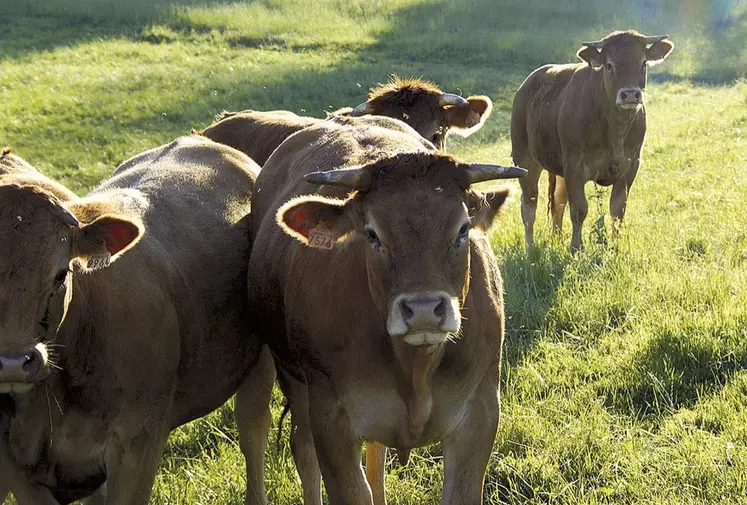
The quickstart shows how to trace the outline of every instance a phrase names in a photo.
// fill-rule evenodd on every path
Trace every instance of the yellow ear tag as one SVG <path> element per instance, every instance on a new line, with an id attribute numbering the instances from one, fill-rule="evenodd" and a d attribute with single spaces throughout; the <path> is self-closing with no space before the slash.
<path id="1" fill-rule="evenodd" d="M 332 233 L 324 227 L 318 226 L 309 232 L 308 241 L 308 247 L 331 250 L 334 244 Z"/>
<path id="2" fill-rule="evenodd" d="M 106 254 L 94 256 L 88 258 L 86 267 L 91 270 L 93 270 L 108 267 L 111 261 L 111 255 L 107 250 Z"/>

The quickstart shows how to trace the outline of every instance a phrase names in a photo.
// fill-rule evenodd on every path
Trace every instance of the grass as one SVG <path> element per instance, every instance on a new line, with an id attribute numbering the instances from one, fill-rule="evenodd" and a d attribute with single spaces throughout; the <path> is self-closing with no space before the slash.
<path id="1" fill-rule="evenodd" d="M 747 187 L 747 7 L 738 1 L 717 12 L 720 1 L 635 0 L 630 2 L 579 0 L 314 0 L 204 1 L 27 0 L 0 4 L 0 144 L 12 144 L 18 153 L 77 192 L 85 192 L 124 159 L 208 123 L 220 109 L 287 109 L 310 115 L 362 102 L 368 88 L 392 72 L 428 76 L 448 90 L 491 95 L 497 108 L 483 130 L 468 139 L 453 139 L 448 148 L 464 160 L 509 162 L 508 127 L 512 94 L 530 70 L 543 63 L 572 61 L 579 42 L 630 26 L 647 33 L 669 32 L 677 47 L 671 57 L 651 73 L 649 95 L 649 128 L 642 167 L 630 198 L 626 230 L 617 242 L 608 237 L 604 223 L 609 191 L 587 186 L 591 209 L 583 235 L 588 249 L 574 259 L 566 252 L 569 236 L 554 240 L 544 219 L 538 219 L 538 249 L 527 256 L 516 202 L 497 224 L 492 241 L 505 278 L 507 330 L 503 374 L 503 414 L 486 480 L 486 503 L 547 504 L 660 504 L 747 503 Z M 154 489 L 153 504 L 242 504 L 243 468 L 230 405 L 174 432 Z M 388 466 L 387 487 L 390 504 L 438 503 L 442 479 L 441 450 L 436 446 L 416 451 L 407 467 Z M 268 453 L 267 480 L 273 504 L 301 503 L 300 487 L 290 456 L 287 434 Z M 273 408 L 277 417 L 283 400 L 277 395 Z"/>

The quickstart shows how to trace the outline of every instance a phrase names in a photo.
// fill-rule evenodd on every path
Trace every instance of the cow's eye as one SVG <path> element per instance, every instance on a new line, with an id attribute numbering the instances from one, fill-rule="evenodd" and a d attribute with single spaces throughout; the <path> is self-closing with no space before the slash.
<path id="1" fill-rule="evenodd" d="M 469 232 L 471 228 L 471 223 L 467 220 L 460 228 L 458 232 L 457 241 L 457 245 L 459 245 L 463 243 L 467 239 Z"/>
<path id="2" fill-rule="evenodd" d="M 67 277 L 69 273 L 69 269 L 65 268 L 60 270 L 56 275 L 54 279 L 54 286 L 55 290 L 61 289 L 65 284 Z"/>
<path id="3" fill-rule="evenodd" d="M 381 248 L 381 242 L 378 236 L 375 231 L 371 228 L 365 228 L 365 235 L 370 244 L 377 250 Z"/>
<path id="4" fill-rule="evenodd" d="M 611 72 L 615 69 L 614 68 L 612 64 L 612 63 L 607 62 L 605 66 L 608 71 Z"/>

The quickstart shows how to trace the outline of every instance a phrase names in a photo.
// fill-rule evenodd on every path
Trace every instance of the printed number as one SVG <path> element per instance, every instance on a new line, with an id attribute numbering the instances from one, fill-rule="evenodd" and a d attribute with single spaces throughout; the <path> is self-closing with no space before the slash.
<path id="1" fill-rule="evenodd" d="M 332 239 L 330 235 L 326 233 L 314 232 L 312 231 L 309 235 L 309 246 L 314 248 L 331 249 L 333 248 L 333 244 Z"/>

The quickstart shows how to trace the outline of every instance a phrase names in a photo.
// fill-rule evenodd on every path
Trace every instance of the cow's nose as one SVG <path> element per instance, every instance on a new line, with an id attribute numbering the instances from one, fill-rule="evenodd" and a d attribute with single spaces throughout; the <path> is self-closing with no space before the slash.
<path id="1" fill-rule="evenodd" d="M 643 91 L 639 88 L 623 88 L 618 91 L 616 103 L 619 105 L 626 105 L 635 104 L 635 105 L 643 103 Z"/>
<path id="2" fill-rule="evenodd" d="M 412 330 L 438 330 L 445 315 L 449 301 L 443 297 L 435 298 L 403 298 L 400 303 L 400 308 L 403 320 L 408 328 Z"/>
<path id="3" fill-rule="evenodd" d="M 15 353 L 8 353 L 0 355 L 0 382 L 27 382 L 35 380 L 42 370 L 46 360 L 44 355 L 38 347 L 34 347 L 25 352 Z"/>

